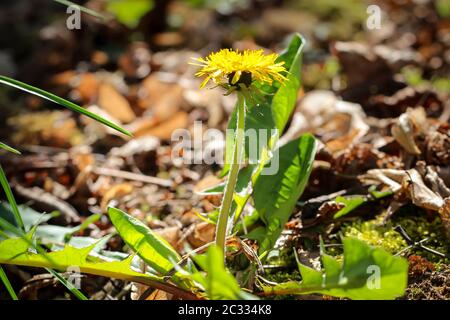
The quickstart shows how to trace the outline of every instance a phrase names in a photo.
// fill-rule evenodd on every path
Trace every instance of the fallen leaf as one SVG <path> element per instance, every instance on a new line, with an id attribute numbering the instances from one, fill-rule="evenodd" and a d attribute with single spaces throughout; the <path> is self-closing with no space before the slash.
<path id="1" fill-rule="evenodd" d="M 146 119 L 141 120 L 138 126 L 131 130 L 132 134 L 136 137 L 140 137 L 150 135 L 158 138 L 164 140 L 170 140 L 173 131 L 180 128 L 187 128 L 189 121 L 189 117 L 187 113 L 183 111 L 179 111 L 170 118 L 160 124 L 156 125 L 154 121 Z"/>
<path id="2" fill-rule="evenodd" d="M 148 115 L 152 117 L 159 123 L 168 119 L 179 110 L 183 100 L 182 93 L 182 89 L 178 84 L 162 82 L 157 73 L 154 73 L 144 80 L 138 93 L 139 99 L 139 106 L 147 111 L 144 115 Z"/>
<path id="3" fill-rule="evenodd" d="M 187 238 L 188 242 L 195 248 L 197 248 L 208 243 L 213 241 L 214 239 L 216 226 L 207 222 L 201 222 L 195 225 L 194 230 Z"/>
<path id="4" fill-rule="evenodd" d="M 128 123 L 133 121 L 136 117 L 130 105 L 126 99 L 111 85 L 104 82 L 100 87 L 99 91 L 99 95 L 98 104 L 101 108 L 108 112 L 111 116 L 117 119 L 123 123 Z"/>
<path id="5" fill-rule="evenodd" d="M 133 191 L 134 187 L 129 183 L 121 183 L 123 184 L 119 184 L 115 185 L 106 191 L 106 192 L 103 196 L 101 202 L 101 208 L 103 212 L 106 212 L 109 204 L 111 200 L 121 198 L 129 194 Z"/>

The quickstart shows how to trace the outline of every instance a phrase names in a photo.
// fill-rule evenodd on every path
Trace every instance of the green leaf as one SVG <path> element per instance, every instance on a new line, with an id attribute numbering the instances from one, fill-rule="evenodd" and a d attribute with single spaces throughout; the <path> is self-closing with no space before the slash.
<path id="1" fill-rule="evenodd" d="M 260 244 L 260 253 L 272 248 L 280 235 L 308 181 L 316 151 L 316 144 L 315 139 L 311 134 L 306 134 L 301 137 L 288 143 L 275 151 L 278 155 L 279 161 L 279 168 L 276 175 L 261 175 L 255 183 L 253 197 L 255 204 L 255 208 L 266 227 L 266 234 L 263 240 Z M 278 156 L 273 156 L 272 161 L 276 160 Z"/>
<path id="2" fill-rule="evenodd" d="M 0 148 L 1 148 L 12 153 L 20 155 L 21 154 L 20 151 L 17 150 L 1 142 L 0 143 Z"/>
<path id="3" fill-rule="evenodd" d="M 384 198 L 393 194 L 392 190 L 382 191 L 377 191 L 373 188 L 369 188 L 369 195 L 355 195 L 343 197 L 344 196 L 338 196 L 334 201 L 337 203 L 341 203 L 346 206 L 334 214 L 333 218 L 336 219 L 346 215 L 350 213 L 359 207 L 364 204 Z"/>
<path id="4" fill-rule="evenodd" d="M 124 280 L 132 282 L 137 282 L 172 293 L 176 292 L 178 294 L 182 293 L 188 296 L 193 296 L 181 289 L 174 290 L 173 286 L 167 283 L 165 279 L 156 275 L 148 273 L 141 273 L 132 269 L 131 265 L 134 256 L 130 256 L 124 260 L 120 261 L 105 262 L 98 259 L 92 259 L 88 256 L 90 252 L 97 244 L 84 248 L 75 248 L 66 244 L 63 250 L 43 254 L 30 252 L 33 247 L 31 243 L 23 238 L 10 238 L 0 242 L 0 264 L 9 264 L 33 267 L 52 268 L 64 271 L 75 266 L 78 267 L 81 273 L 85 273 Z"/>
<path id="5" fill-rule="evenodd" d="M 93 119 L 118 131 L 126 135 L 131 136 L 131 133 L 106 119 L 91 112 L 69 101 L 41 89 L 32 86 L 14 79 L 3 76 L 0 75 L 0 82 L 7 85 L 21 90 L 35 95 L 60 105 L 66 108 L 84 115 Z"/>
<path id="6" fill-rule="evenodd" d="M 92 223 L 98 220 L 102 216 L 99 214 L 94 214 L 85 219 L 82 224 L 74 227 L 67 227 L 56 225 L 38 225 L 46 222 L 52 218 L 56 217 L 58 214 L 57 212 L 46 214 L 39 213 L 26 205 L 18 205 L 18 209 L 23 220 L 24 226 L 26 232 L 30 231 L 33 227 L 36 227 L 34 233 L 35 238 L 39 240 L 40 242 L 45 244 L 54 243 L 67 243 L 74 233 L 82 231 Z M 18 227 L 14 217 L 14 214 L 10 205 L 6 203 L 0 203 L 0 216 L 11 224 Z M 4 230 L 8 234 L 12 234 L 6 230 Z"/>
<path id="7" fill-rule="evenodd" d="M 44 225 L 36 227 L 35 236 L 36 239 L 45 244 L 54 243 L 68 243 L 74 234 L 86 228 L 87 225 L 99 219 L 100 215 L 96 214 L 92 215 L 81 224 L 77 226 L 73 227 L 67 227 L 55 225 Z"/>
<path id="8" fill-rule="evenodd" d="M 436 8 L 437 11 L 440 17 L 445 18 L 450 18 L 450 3 L 446 0 L 437 0 L 435 4 Z"/>
<path id="9" fill-rule="evenodd" d="M 345 205 L 345 207 L 341 209 L 337 212 L 334 214 L 333 218 L 336 219 L 348 214 L 349 213 L 359 207 L 367 201 L 366 197 L 364 196 L 352 196 L 346 197 L 338 196 L 335 200 L 336 203 L 341 203 Z"/>
<path id="10" fill-rule="evenodd" d="M 278 136 L 273 137 L 271 130 L 278 129 L 278 135 L 281 135 L 294 109 L 300 84 L 301 55 L 303 48 L 304 40 L 299 34 L 295 34 L 292 38 L 287 48 L 279 57 L 277 62 L 284 62 L 284 65 L 288 71 L 288 81 L 283 85 L 275 81 L 272 86 L 262 86 L 261 90 L 265 92 L 264 101 L 256 106 L 250 106 L 246 116 L 246 122 L 245 127 L 246 131 L 250 129 L 255 130 L 259 148 L 259 154 L 254 156 L 250 154 L 248 136 L 246 139 L 246 156 L 255 163 L 261 158 L 262 149 L 267 148 L 269 151 L 274 144 Z M 233 149 L 234 139 L 233 135 L 227 135 L 226 148 L 226 159 L 231 159 L 230 155 Z M 236 130 L 236 109 L 230 118 L 227 129 Z M 229 164 L 225 164 L 221 175 L 224 176 L 229 168 Z"/>
<path id="11" fill-rule="evenodd" d="M 120 235 L 127 245 L 142 258 L 142 260 L 155 270 L 161 274 L 164 275 L 173 268 L 175 264 L 179 262 L 181 258 L 175 250 L 171 247 L 169 243 L 150 229 L 143 223 L 137 219 L 116 208 L 109 208 L 108 211 L 110 218 Z"/>
<path id="12" fill-rule="evenodd" d="M 46 222 L 52 218 L 57 216 L 57 213 L 44 214 L 40 213 L 29 207 L 25 205 L 18 205 L 18 209 L 24 224 L 24 231 L 30 231 L 32 227 L 38 224 Z M 0 202 L 0 216 L 12 225 L 18 227 L 19 227 L 16 221 L 12 208 L 10 204 L 5 202 Z"/>
<path id="13" fill-rule="evenodd" d="M 130 28 L 134 28 L 138 25 L 141 18 L 147 13 L 152 10 L 154 4 L 152 0 L 108 0 L 106 10 L 115 15 L 118 21 Z"/>
<path id="14" fill-rule="evenodd" d="M 393 299 L 403 295 L 407 285 L 408 265 L 407 261 L 403 258 L 392 255 L 381 248 L 371 247 L 362 241 L 352 238 L 343 239 L 344 249 L 343 264 L 327 254 L 322 255 L 323 271 L 319 271 L 300 264 L 299 269 L 302 276 L 302 282 L 291 281 L 270 287 L 264 287 L 264 293 L 269 294 L 300 294 L 319 293 L 339 297 L 354 299 L 378 300 Z"/>
<path id="15" fill-rule="evenodd" d="M 292 39 L 290 44 L 285 53 L 281 56 L 289 73 L 288 80 L 285 85 L 280 87 L 273 97 L 271 105 L 272 116 L 276 126 L 280 133 L 282 133 L 291 115 L 294 110 L 300 85 L 301 55 L 303 49 L 304 41 L 302 37 L 297 34 Z"/>
<path id="16" fill-rule="evenodd" d="M 251 188 L 246 188 L 250 185 L 250 181 L 255 185 L 265 165 L 270 161 L 273 149 L 279 136 L 283 131 L 295 106 L 298 91 L 300 87 L 300 78 L 301 56 L 304 40 L 300 35 L 296 34 L 292 39 L 288 47 L 277 61 L 285 61 L 285 66 L 289 72 L 288 79 L 284 86 L 276 82 L 271 86 L 260 86 L 262 91 L 266 92 L 265 101 L 263 103 L 250 107 L 246 115 L 246 122 L 245 127 L 246 133 L 256 135 L 257 153 L 253 154 L 255 147 L 255 140 L 251 141 L 246 136 L 246 156 L 249 160 L 250 164 L 246 169 L 249 174 L 239 174 L 237 184 L 243 186 L 242 191 L 239 196 L 239 205 L 234 202 L 233 206 L 235 213 L 234 217 L 236 222 L 250 196 Z M 234 143 L 234 136 L 228 134 L 226 144 L 226 159 L 228 159 Z M 236 112 L 234 112 L 229 123 L 229 129 L 235 129 L 236 117 Z M 221 174 L 226 174 L 229 168 L 229 164 L 225 163 L 224 167 Z M 254 149 L 249 149 L 251 144 Z"/>
<path id="17" fill-rule="evenodd" d="M 206 255 L 197 255 L 194 259 L 207 274 L 206 276 L 202 273 L 198 272 L 193 274 L 192 278 L 203 286 L 208 298 L 214 300 L 254 300 L 258 298 L 242 290 L 233 276 L 225 269 L 223 261 L 224 259 L 222 252 L 217 246 L 213 245 L 208 248 Z"/>
<path id="18" fill-rule="evenodd" d="M 89 254 L 96 244 L 83 248 L 75 248 L 66 244 L 63 250 L 47 253 L 46 255 L 30 252 L 32 248 L 28 242 L 21 238 L 10 238 L 0 242 L 0 264 L 8 264 L 35 267 L 51 268 L 64 271 L 71 267 L 76 266 L 80 268 L 80 272 L 131 281 L 140 282 L 152 286 L 156 283 L 164 280 L 160 277 L 147 273 L 143 274 L 131 269 L 131 263 L 133 256 L 129 256 L 127 259 L 120 261 L 107 262 L 101 261 L 90 261 Z"/>

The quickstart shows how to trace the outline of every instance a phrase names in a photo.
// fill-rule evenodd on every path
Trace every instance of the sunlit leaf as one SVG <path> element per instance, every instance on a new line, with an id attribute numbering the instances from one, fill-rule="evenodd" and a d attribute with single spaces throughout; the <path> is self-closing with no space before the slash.
<path id="1" fill-rule="evenodd" d="M 196 256 L 195 260 L 206 273 L 206 275 L 199 272 L 192 275 L 193 279 L 200 283 L 204 287 L 206 295 L 209 299 L 218 300 L 254 300 L 258 298 L 242 290 L 233 276 L 225 268 L 223 262 L 224 257 L 221 251 L 218 247 L 213 245 L 209 247 L 206 254 Z"/>
<path id="2" fill-rule="evenodd" d="M 113 224 L 126 244 L 144 260 L 148 265 L 161 274 L 165 274 L 174 267 L 174 266 L 181 258 L 176 251 L 172 248 L 168 242 L 154 232 L 143 223 L 137 219 L 118 209 L 114 208 L 109 208 L 108 211 L 109 216 Z"/>
<path id="3" fill-rule="evenodd" d="M 89 256 L 90 251 L 94 248 L 95 244 L 91 246 L 82 248 L 75 248 L 66 244 L 63 250 L 46 253 L 52 262 L 41 254 L 30 252 L 30 244 L 21 238 L 10 238 L 0 242 L 0 264 L 7 264 L 36 267 L 51 268 L 63 271 L 75 266 L 79 267 L 80 272 L 137 282 L 148 283 L 148 285 L 153 285 L 155 281 L 162 281 L 162 278 L 155 275 L 145 274 L 132 270 L 131 265 L 132 255 L 123 261 L 103 262 L 96 262 L 90 261 Z"/>
<path id="4" fill-rule="evenodd" d="M 273 286 L 264 286 L 265 294 L 298 294 L 319 293 L 337 297 L 343 297 L 353 299 L 393 299 L 403 295 L 407 286 L 408 264 L 405 258 L 394 256 L 381 248 L 371 247 L 362 241 L 351 238 L 343 239 L 344 249 L 343 264 L 333 257 L 325 254 L 322 256 L 323 270 L 319 271 L 303 265 L 299 263 L 299 269 L 302 276 L 302 282 L 291 281 Z"/>
<path id="5" fill-rule="evenodd" d="M 286 144 L 276 151 L 278 157 L 273 157 L 273 161 L 279 157 L 278 168 L 275 175 L 261 175 L 258 179 L 254 187 L 253 197 L 255 204 L 255 208 L 266 227 L 266 232 L 260 244 L 260 253 L 272 248 L 280 235 L 306 185 L 308 181 L 316 151 L 316 142 L 312 135 L 307 134 Z"/>

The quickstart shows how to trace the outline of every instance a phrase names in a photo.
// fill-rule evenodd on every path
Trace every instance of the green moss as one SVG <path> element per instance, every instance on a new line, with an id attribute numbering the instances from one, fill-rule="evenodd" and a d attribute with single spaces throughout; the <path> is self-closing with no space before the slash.
<path id="1" fill-rule="evenodd" d="M 395 224 L 401 225 L 413 241 L 419 241 L 426 238 L 430 239 L 423 244 L 428 247 L 444 254 L 448 253 L 448 248 L 450 248 L 450 241 L 446 238 L 443 223 L 438 215 L 430 220 L 423 214 L 411 215 L 402 214 L 394 219 Z M 411 252 L 422 256 L 428 260 L 435 263 L 441 262 L 447 264 L 449 263 L 448 259 L 444 259 L 434 254 L 418 249 L 413 249 Z"/>
<path id="2" fill-rule="evenodd" d="M 366 221 L 360 220 L 347 224 L 342 227 L 342 232 L 345 237 L 354 237 L 364 241 L 369 244 L 375 246 L 379 246 L 394 254 L 408 247 L 408 245 L 398 232 L 394 231 L 394 226 L 398 225 L 402 226 L 413 241 L 417 242 L 429 237 L 429 239 L 424 245 L 442 253 L 447 253 L 450 243 L 445 237 L 443 225 L 438 215 L 429 220 L 422 211 L 412 213 L 407 207 L 396 214 L 393 219 L 384 224 L 382 223 L 383 215 L 373 220 Z M 421 248 L 415 248 L 408 251 L 411 255 L 413 253 L 419 255 L 434 263 L 443 263 L 448 264 L 448 259 L 444 259 L 436 255 L 420 249 Z"/>
<path id="3" fill-rule="evenodd" d="M 292 281 L 299 281 L 301 280 L 301 276 L 298 270 L 290 270 L 289 272 L 283 271 L 278 271 L 268 272 L 264 275 L 265 279 L 269 280 L 270 281 L 279 283 L 283 282 Z"/>
<path id="4" fill-rule="evenodd" d="M 382 247 L 392 253 L 396 253 L 407 247 L 407 244 L 400 234 L 394 230 L 392 222 L 388 222 L 382 226 L 381 221 L 382 217 L 372 220 L 364 221 L 359 220 L 343 226 L 342 231 L 345 237 L 354 237 L 363 241 L 364 241 L 370 245 Z"/>

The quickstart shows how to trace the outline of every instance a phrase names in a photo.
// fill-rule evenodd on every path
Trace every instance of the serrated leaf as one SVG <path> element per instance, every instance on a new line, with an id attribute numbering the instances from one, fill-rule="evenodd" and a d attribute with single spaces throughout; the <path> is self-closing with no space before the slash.
<path id="1" fill-rule="evenodd" d="M 300 294 L 319 293 L 339 297 L 343 297 L 353 299 L 393 299 L 403 295 L 407 285 L 408 267 L 407 261 L 403 258 L 392 255 L 381 248 L 372 247 L 360 240 L 352 238 L 343 239 L 344 251 L 343 263 L 338 262 L 335 258 L 327 255 L 322 255 L 323 267 L 323 271 L 319 271 L 300 264 L 299 265 L 299 270 L 302 276 L 302 282 L 291 281 L 271 287 L 265 286 L 264 290 L 266 294 Z"/>
<path id="2" fill-rule="evenodd" d="M 63 271 L 75 266 L 79 268 L 80 272 L 114 278 L 145 283 L 152 286 L 155 282 L 160 282 L 164 279 L 155 275 L 140 273 L 131 269 L 131 265 L 132 255 L 123 261 L 105 262 L 93 262 L 88 259 L 89 254 L 95 245 L 83 248 L 75 248 L 66 244 L 63 250 L 47 253 L 46 256 L 28 251 L 31 249 L 29 244 L 21 238 L 10 238 L 0 242 L 0 264 L 8 264 L 35 267 L 52 268 Z"/>
<path id="3" fill-rule="evenodd" d="M 288 76 L 288 80 L 285 85 L 280 87 L 275 94 L 272 100 L 271 107 L 273 120 L 281 135 L 295 107 L 298 91 L 300 87 L 300 82 L 301 58 L 302 58 L 301 53 L 303 49 L 304 41 L 302 37 L 298 34 L 293 37 L 289 46 L 283 56 L 287 68 L 289 72 Z"/>

